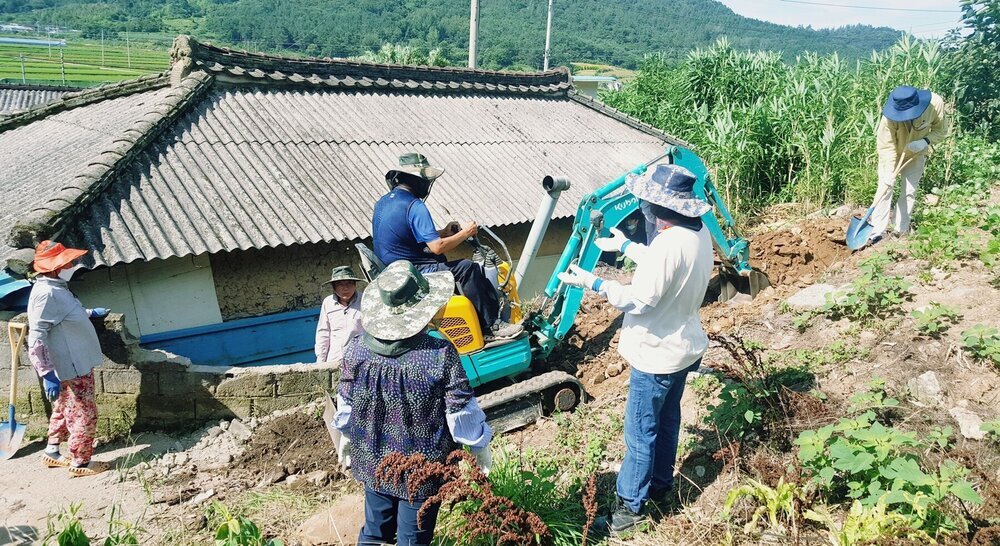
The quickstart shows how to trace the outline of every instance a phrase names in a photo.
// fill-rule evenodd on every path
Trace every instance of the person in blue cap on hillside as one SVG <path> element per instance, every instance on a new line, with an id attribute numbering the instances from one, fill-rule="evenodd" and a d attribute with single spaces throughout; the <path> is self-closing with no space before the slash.
<path id="1" fill-rule="evenodd" d="M 664 163 L 643 175 L 629 175 L 625 186 L 639 201 L 652 237 L 649 245 L 631 241 L 618 229 L 611 229 L 612 237 L 598 238 L 595 243 L 601 250 L 621 252 L 638 264 L 629 285 L 602 279 L 576 266 L 558 276 L 564 283 L 596 291 L 625 314 L 618 350 L 630 366 L 629 388 L 625 411 L 624 432 L 626 450 L 617 481 L 619 504 L 609 523 L 612 532 L 619 533 L 635 526 L 645 518 L 644 510 L 647 500 L 666 501 L 673 488 L 673 476 L 681 417 L 680 403 L 687 375 L 698 368 L 708 345 L 708 338 L 702 327 L 699 312 L 714 266 L 713 240 L 700 218 L 712 210 L 711 205 L 693 194 L 695 175 L 683 167 Z"/>
<path id="2" fill-rule="evenodd" d="M 944 99 L 929 90 L 900 85 L 891 92 L 883 108 L 883 115 L 877 128 L 878 184 L 871 217 L 872 229 L 869 241 L 873 244 L 882 240 L 889 225 L 891 204 L 897 176 L 902 176 L 904 187 L 893 208 L 894 230 L 902 236 L 908 232 L 917 188 L 931 151 L 947 137 L 950 127 Z"/>

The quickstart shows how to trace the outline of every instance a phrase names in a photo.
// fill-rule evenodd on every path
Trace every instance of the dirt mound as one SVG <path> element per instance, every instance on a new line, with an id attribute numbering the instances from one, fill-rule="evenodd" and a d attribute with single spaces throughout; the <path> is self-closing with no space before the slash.
<path id="1" fill-rule="evenodd" d="M 761 234 L 757 236 L 751 241 L 752 263 L 767 275 L 772 285 L 807 285 L 817 281 L 820 274 L 836 263 L 850 257 L 850 250 L 845 246 L 844 237 L 845 221 L 838 219 L 809 220 L 788 228 Z"/>
<path id="2" fill-rule="evenodd" d="M 562 370 L 575 375 L 582 380 L 589 393 L 594 396 L 599 396 L 601 388 L 597 387 L 608 378 L 620 375 L 627 367 L 627 363 L 618 353 L 617 348 L 622 322 L 622 314 L 597 294 L 589 293 L 584 298 L 573 327 L 568 334 L 565 342 L 558 347 L 549 359 L 552 369 Z"/>
<path id="3" fill-rule="evenodd" d="M 264 479 L 269 476 L 275 480 L 284 475 L 290 476 L 321 470 L 331 470 L 337 466 L 335 450 L 322 419 L 298 411 L 275 419 L 262 425 L 256 429 L 245 450 L 233 467 L 239 468 L 247 474 L 251 481 L 255 478 Z"/>

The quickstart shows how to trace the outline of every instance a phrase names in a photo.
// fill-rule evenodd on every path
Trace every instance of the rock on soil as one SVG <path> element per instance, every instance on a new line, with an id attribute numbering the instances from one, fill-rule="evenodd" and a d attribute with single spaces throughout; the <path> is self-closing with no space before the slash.
<path id="1" fill-rule="evenodd" d="M 985 436 L 985 432 L 980 428 L 983 423 L 982 419 L 979 415 L 965 407 L 957 406 L 950 409 L 949 412 L 959 425 L 962 435 L 968 439 L 982 440 Z"/>
<path id="2" fill-rule="evenodd" d="M 837 291 L 837 287 L 827 284 L 814 284 L 803 289 L 793 295 L 786 300 L 787 304 L 794 309 L 799 310 L 814 310 L 823 307 L 826 303 L 826 298 L 828 294 L 832 294 Z"/>
<path id="3" fill-rule="evenodd" d="M 928 371 L 912 379 L 908 382 L 908 386 L 911 393 L 917 402 L 929 406 L 938 407 L 944 404 L 944 395 L 936 374 L 932 371 Z"/>

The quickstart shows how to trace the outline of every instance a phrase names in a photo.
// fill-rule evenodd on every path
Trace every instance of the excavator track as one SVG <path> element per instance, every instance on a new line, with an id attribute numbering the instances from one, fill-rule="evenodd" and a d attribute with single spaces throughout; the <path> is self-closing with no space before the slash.
<path id="1" fill-rule="evenodd" d="M 555 410 L 568 412 L 581 402 L 586 401 L 586 393 L 582 384 L 575 376 L 559 371 L 549 371 L 478 397 L 479 404 L 486 414 L 488 421 L 496 433 L 502 433 L 517 429 L 535 422 L 545 414 Z"/>

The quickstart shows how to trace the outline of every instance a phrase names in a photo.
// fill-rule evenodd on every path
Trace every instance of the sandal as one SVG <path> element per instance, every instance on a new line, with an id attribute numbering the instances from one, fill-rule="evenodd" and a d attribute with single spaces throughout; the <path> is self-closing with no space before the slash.
<path id="1" fill-rule="evenodd" d="M 68 457 L 61 455 L 57 459 L 46 453 L 43 453 L 42 458 L 42 463 L 48 468 L 65 468 L 71 466 L 71 461 Z"/>
<path id="2" fill-rule="evenodd" d="M 91 461 L 87 466 L 79 467 L 71 466 L 67 467 L 71 477 L 82 477 L 100 474 L 110 469 L 110 464 L 105 462 Z"/>

